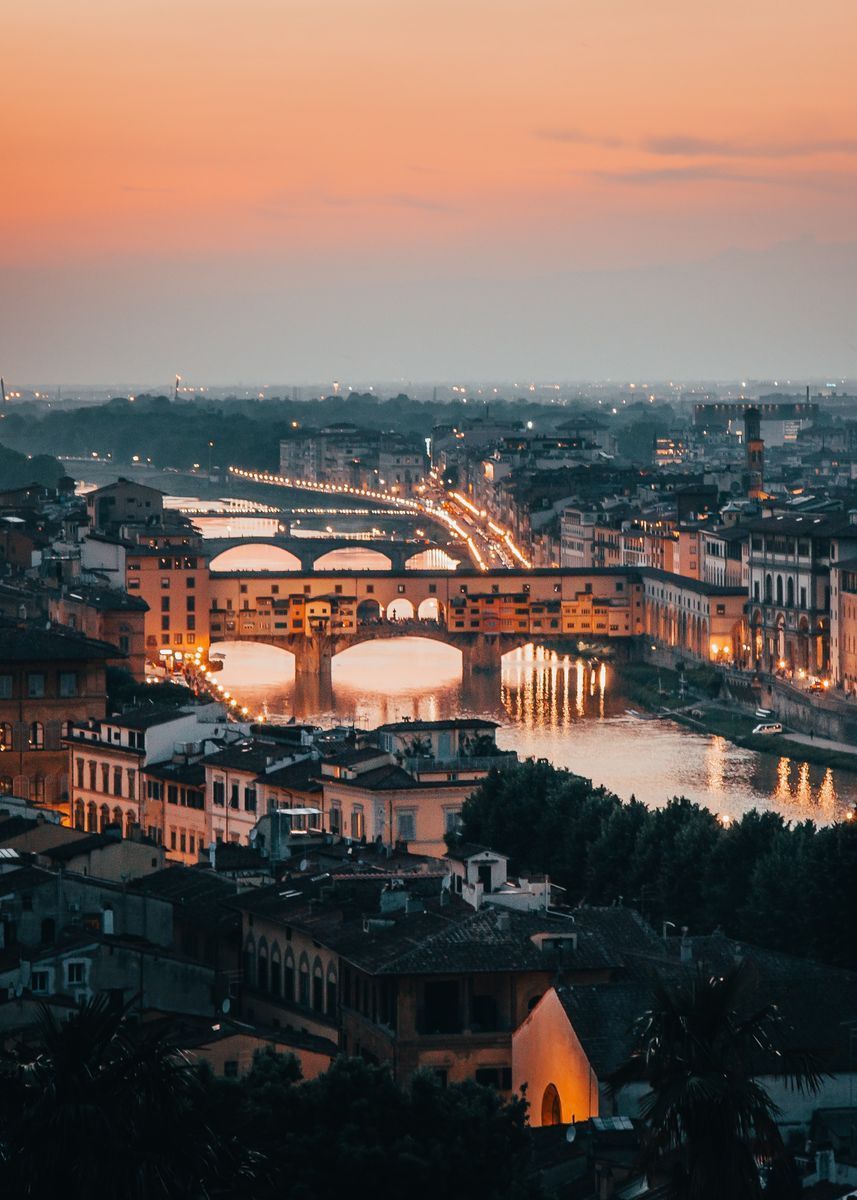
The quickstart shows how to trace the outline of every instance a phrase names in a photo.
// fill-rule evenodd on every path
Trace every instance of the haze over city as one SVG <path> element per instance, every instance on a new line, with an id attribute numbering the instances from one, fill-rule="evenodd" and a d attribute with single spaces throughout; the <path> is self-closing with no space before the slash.
<path id="1" fill-rule="evenodd" d="M 852 315 L 857 275 L 857 100 L 852 61 L 857 15 L 848 0 L 823 0 L 814 6 L 733 0 L 700 8 L 673 0 L 586 2 L 389 0 L 226 4 L 223 0 L 74 5 L 48 0 L 7 13 L 0 95 L 7 116 L 0 218 L 0 363 L 6 378 L 50 384 L 169 378 L 177 371 L 211 383 L 332 378 L 731 378 L 854 374 L 857 351 Z"/>

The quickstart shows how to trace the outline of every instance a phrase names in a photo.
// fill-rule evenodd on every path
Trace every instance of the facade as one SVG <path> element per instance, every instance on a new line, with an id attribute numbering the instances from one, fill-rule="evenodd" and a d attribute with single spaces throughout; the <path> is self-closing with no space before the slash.
<path id="1" fill-rule="evenodd" d="M 121 477 L 116 482 L 87 493 L 86 502 L 91 528 L 104 532 L 114 532 L 128 522 L 156 523 L 162 520 L 164 511 L 162 491 Z"/>
<path id="2" fill-rule="evenodd" d="M 857 695 L 857 558 L 831 564 L 830 621 L 830 672 L 831 682 L 834 687 L 843 689 L 849 695 Z"/>
<path id="3" fill-rule="evenodd" d="M 809 675 L 827 675 L 830 665 L 831 551 L 841 559 L 852 557 L 857 550 L 857 527 L 844 516 L 819 516 L 807 514 L 799 516 L 774 516 L 747 522 L 749 533 L 749 622 L 753 659 L 759 669 Z"/>
<path id="4" fill-rule="evenodd" d="M 192 546 L 164 547 L 128 547 L 126 555 L 126 588 L 130 595 L 141 598 L 148 606 L 144 623 L 146 660 L 171 667 L 206 651 L 209 645 L 209 614 L 210 608 L 208 558 L 203 551 Z"/>
<path id="5" fill-rule="evenodd" d="M 747 656 L 744 623 L 745 592 L 740 588 L 723 588 L 674 575 L 652 571 L 645 573 L 643 581 L 645 604 L 646 635 L 661 644 L 698 660 L 725 663 L 742 663 Z"/>
<path id="6" fill-rule="evenodd" d="M 65 588 L 48 602 L 51 619 L 90 638 L 112 643 L 121 653 L 110 665 L 119 666 L 129 671 L 137 681 L 145 680 L 145 618 L 147 604 L 143 597 L 112 589 L 77 586 Z"/>
<path id="7" fill-rule="evenodd" d="M 208 705 L 192 711 L 144 709 L 119 716 L 72 725 L 65 740 L 69 758 L 70 800 L 70 819 L 75 828 L 101 833 L 109 825 L 119 826 L 127 838 L 137 825 L 159 844 L 164 838 L 164 808 L 160 797 L 148 794 L 152 789 L 145 772 L 153 764 L 171 760 L 177 749 L 184 755 L 192 748 L 198 752 L 207 739 L 216 739 L 226 735 L 226 720 L 219 705 Z"/>
<path id="8" fill-rule="evenodd" d="M 103 718 L 106 710 L 106 664 L 120 656 L 115 646 L 78 636 L 46 631 L 12 623 L 0 624 L 0 793 L 9 793 L 68 812 L 70 786 L 63 737 L 71 722 Z"/>

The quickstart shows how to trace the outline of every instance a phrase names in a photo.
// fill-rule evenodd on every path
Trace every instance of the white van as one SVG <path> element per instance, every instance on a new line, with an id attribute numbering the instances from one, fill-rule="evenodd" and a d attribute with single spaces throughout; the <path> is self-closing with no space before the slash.
<path id="1" fill-rule="evenodd" d="M 761 723 L 754 727 L 752 731 L 753 735 L 771 735 L 783 733 L 783 727 L 781 723 L 773 722 Z"/>

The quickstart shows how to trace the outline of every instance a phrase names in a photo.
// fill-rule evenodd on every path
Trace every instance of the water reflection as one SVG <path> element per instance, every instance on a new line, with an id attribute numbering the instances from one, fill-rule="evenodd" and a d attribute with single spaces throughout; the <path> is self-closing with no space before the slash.
<path id="1" fill-rule="evenodd" d="M 501 676 L 475 676 L 463 685 L 459 650 L 423 639 L 404 638 L 361 644 L 334 658 L 331 684 L 326 693 L 319 681 L 295 683 L 294 658 L 284 651 L 250 644 L 218 645 L 226 661 L 220 680 L 244 702 L 272 716 L 315 720 L 321 723 L 345 722 L 367 727 L 404 718 L 434 720 L 466 713 L 488 716 L 500 722 L 497 742 L 526 756 L 543 757 L 603 784 L 624 798 L 632 796 L 657 807 L 674 795 L 684 795 L 732 818 L 752 808 L 773 808 L 788 818 L 830 822 L 857 800 L 857 776 L 793 759 L 744 750 L 720 737 L 696 733 L 674 723 L 638 714 L 622 687 L 621 669 L 531 646 L 504 658 Z"/>

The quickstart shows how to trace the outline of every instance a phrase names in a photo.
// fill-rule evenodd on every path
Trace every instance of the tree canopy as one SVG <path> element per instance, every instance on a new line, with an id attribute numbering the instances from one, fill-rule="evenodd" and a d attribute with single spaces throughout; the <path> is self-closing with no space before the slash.
<path id="1" fill-rule="evenodd" d="M 461 839 L 486 845 L 509 856 L 513 869 L 543 872 L 566 890 L 569 903 L 630 904 L 656 925 L 666 920 L 704 934 L 720 926 L 726 934 L 775 949 L 801 954 L 840 966 L 857 968 L 857 942 L 853 935 L 853 913 L 857 904 L 857 821 L 817 827 L 810 820 L 791 825 L 777 813 L 752 811 L 725 825 L 711 811 L 682 797 L 654 810 L 631 798 L 628 802 L 578 776 L 545 763 L 528 761 L 513 769 L 490 774 L 463 806 Z"/>

